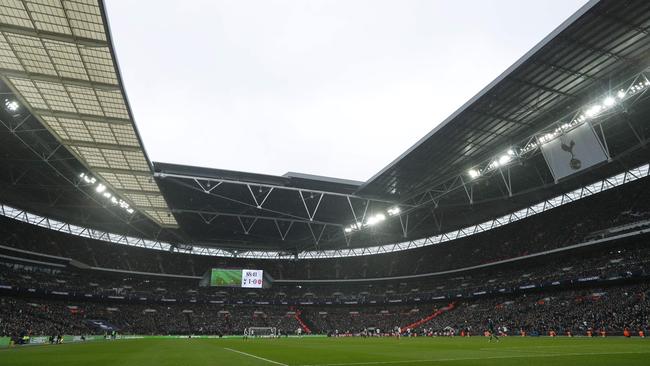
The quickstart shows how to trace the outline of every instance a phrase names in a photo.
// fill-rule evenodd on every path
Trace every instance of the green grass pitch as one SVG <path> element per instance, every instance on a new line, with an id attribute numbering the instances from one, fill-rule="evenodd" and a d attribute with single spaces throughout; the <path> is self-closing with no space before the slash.
<path id="1" fill-rule="evenodd" d="M 29 365 L 68 366 L 177 366 L 283 366 L 311 365 L 348 366 L 378 365 L 382 366 L 471 365 L 650 365 L 650 340 L 640 339 L 602 338 L 503 338 L 500 343 L 490 343 L 483 337 L 467 338 L 372 338 L 368 339 L 352 338 L 321 338 L 253 339 L 246 341 L 234 338 L 226 339 L 149 339 L 101 341 L 78 344 L 32 346 L 0 350 L 0 365 L 15 366 Z"/>

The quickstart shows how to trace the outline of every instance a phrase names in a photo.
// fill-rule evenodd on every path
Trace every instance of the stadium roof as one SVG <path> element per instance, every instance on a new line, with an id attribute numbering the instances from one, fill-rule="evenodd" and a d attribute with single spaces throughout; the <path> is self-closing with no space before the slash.
<path id="1" fill-rule="evenodd" d="M 87 168 L 121 199 L 162 226 L 176 227 L 176 221 L 169 212 L 166 202 L 152 178 L 151 167 L 136 128 L 121 81 L 113 50 L 102 3 L 91 0 L 12 1 L 3 1 L 0 11 L 0 74 L 25 105 Z"/>
<path id="2" fill-rule="evenodd" d="M 481 161 L 494 156 L 568 113 L 583 107 L 595 96 L 609 90 L 611 86 L 649 66 L 648 53 L 649 49 L 648 34 L 650 3 L 642 1 L 590 1 L 465 104 L 414 145 L 365 183 L 359 193 L 397 198 L 401 201 L 428 190 L 452 176 L 465 171 Z M 481 70 L 468 70 L 470 74 Z"/>
<path id="3" fill-rule="evenodd" d="M 591 1 L 466 104 L 396 160 L 365 183 L 294 173 L 276 176 L 158 163 L 150 164 L 133 121 L 121 82 L 102 3 L 59 0 L 38 2 L 10 0 L 0 11 L 0 75 L 5 85 L 29 108 L 29 114 L 2 112 L 4 144 L 0 144 L 0 157 L 12 166 L 0 172 L 0 198 L 7 204 L 103 230 L 178 243 L 210 246 L 235 252 L 268 250 L 293 254 L 380 246 L 428 238 L 504 215 L 648 162 L 649 153 L 644 147 L 650 131 L 645 119 L 650 110 L 645 91 L 650 55 L 650 3 L 643 1 Z M 540 153 L 529 143 L 604 96 L 620 88 L 626 90 L 640 82 L 645 86 L 611 111 L 591 120 L 612 159 L 608 163 L 556 183 Z M 94 192 L 100 183 L 137 210 L 132 216 L 116 210 Z M 487 166 L 508 149 L 517 156 L 509 164 L 485 171 L 480 177 L 467 176 L 468 169 Z M 38 161 L 32 165 L 17 163 L 35 155 Z M 100 182 L 87 183 L 96 177 Z"/>

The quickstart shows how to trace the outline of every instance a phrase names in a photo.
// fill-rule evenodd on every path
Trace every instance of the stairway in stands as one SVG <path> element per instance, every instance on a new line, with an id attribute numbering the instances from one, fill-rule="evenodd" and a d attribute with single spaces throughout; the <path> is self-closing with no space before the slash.
<path id="1" fill-rule="evenodd" d="M 453 302 L 448 305 L 435 311 L 435 312 L 411 324 L 401 327 L 402 332 L 405 332 L 407 328 L 413 330 L 420 326 L 445 313 L 454 309 L 455 307 L 455 302 Z"/>
<path id="2" fill-rule="evenodd" d="M 292 308 L 292 309 L 295 313 L 295 315 L 294 316 L 297 321 L 305 334 L 311 334 L 311 330 L 309 327 L 301 317 L 301 312 L 300 310 L 296 308 Z"/>

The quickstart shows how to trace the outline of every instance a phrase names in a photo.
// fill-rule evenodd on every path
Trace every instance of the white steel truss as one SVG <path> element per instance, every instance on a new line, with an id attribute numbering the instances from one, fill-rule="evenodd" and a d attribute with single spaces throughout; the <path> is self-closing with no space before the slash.
<path id="1" fill-rule="evenodd" d="M 47 218 L 5 205 L 0 204 L 0 214 L 6 217 L 53 230 L 79 236 L 112 243 L 165 251 L 174 249 L 178 252 L 191 254 L 232 258 L 269 259 L 314 259 L 352 257 L 388 253 L 434 245 L 473 235 L 506 225 L 543 212 L 622 185 L 646 177 L 650 176 L 650 164 L 645 164 L 594 183 L 540 202 L 536 204 L 500 217 L 475 225 L 431 237 L 372 247 L 329 250 L 317 250 L 301 252 L 297 256 L 291 253 L 275 251 L 244 251 L 228 250 L 198 245 L 181 245 L 111 233 L 78 226 Z"/>

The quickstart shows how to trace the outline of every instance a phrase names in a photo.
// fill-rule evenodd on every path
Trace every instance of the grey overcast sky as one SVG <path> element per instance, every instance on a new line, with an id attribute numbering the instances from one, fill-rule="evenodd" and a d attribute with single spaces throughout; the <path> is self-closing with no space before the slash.
<path id="1" fill-rule="evenodd" d="M 278 175 L 291 171 L 365 181 L 406 150 L 523 55 L 584 4 L 585 0 L 449 0 L 445 1 L 385 0 L 304 0 L 282 1 L 256 0 L 106 0 L 109 20 L 125 87 L 150 160 Z"/>

